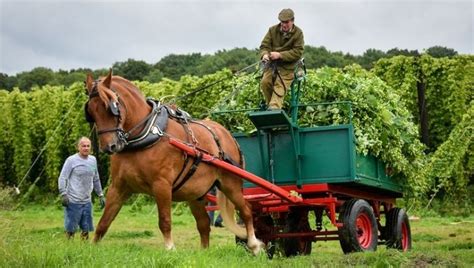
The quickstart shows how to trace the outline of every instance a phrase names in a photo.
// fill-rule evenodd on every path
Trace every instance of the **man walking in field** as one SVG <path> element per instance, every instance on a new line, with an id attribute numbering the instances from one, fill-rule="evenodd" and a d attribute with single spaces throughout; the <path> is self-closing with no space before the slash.
<path id="1" fill-rule="evenodd" d="M 67 158 L 62 168 L 58 181 L 58 185 L 59 191 L 62 197 L 62 204 L 65 208 L 65 214 L 64 225 L 67 238 L 72 238 L 78 226 L 81 228 L 81 239 L 88 240 L 88 233 L 94 230 L 93 225 L 91 196 L 93 188 L 100 199 L 101 208 L 105 207 L 105 202 L 99 177 L 96 158 L 90 154 L 91 146 L 91 141 L 86 137 L 81 137 L 78 142 L 78 153 L 72 155 Z"/>
<path id="2" fill-rule="evenodd" d="M 285 95 L 292 83 L 294 76 L 293 72 L 296 64 L 303 54 L 304 48 L 304 38 L 302 30 L 294 24 L 294 12 L 290 9 L 283 9 L 279 14 L 278 18 L 280 23 L 269 28 L 260 46 L 260 56 L 262 61 L 265 62 L 266 67 L 261 82 L 261 88 L 267 105 L 269 109 L 280 109 L 282 108 Z"/>

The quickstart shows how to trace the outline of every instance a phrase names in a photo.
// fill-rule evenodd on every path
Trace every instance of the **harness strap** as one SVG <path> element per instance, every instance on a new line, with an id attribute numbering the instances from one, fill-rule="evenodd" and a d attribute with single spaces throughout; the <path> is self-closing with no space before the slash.
<path id="1" fill-rule="evenodd" d="M 215 181 L 208 190 L 205 194 L 198 198 L 196 199 L 199 201 L 200 201 L 204 200 L 208 193 L 211 192 L 211 191 L 214 187 L 220 190 L 220 182 L 217 180 L 215 180 Z"/>
<path id="2" fill-rule="evenodd" d="M 224 155 L 222 159 L 223 160 L 226 162 L 227 162 L 237 167 L 241 167 L 241 164 L 236 162 L 236 161 L 232 159 L 229 155 L 224 153 Z M 239 152 L 241 152 L 240 149 Z"/>
<path id="3" fill-rule="evenodd" d="M 242 152 L 235 138 L 233 138 L 236 145 L 237 145 L 239 153 L 240 162 L 238 163 L 233 159 L 226 153 L 224 151 L 222 148 L 219 137 L 218 137 L 212 129 L 208 126 L 201 122 L 195 121 L 193 119 L 192 123 L 195 123 L 207 129 L 212 135 L 215 141 L 219 151 L 218 159 L 219 158 L 233 165 L 238 167 L 242 167 L 243 165 L 243 161 Z"/>
<path id="4" fill-rule="evenodd" d="M 198 151 L 196 157 L 195 157 L 192 165 L 187 173 L 181 181 L 175 186 L 174 186 L 172 191 L 173 193 L 183 186 L 191 177 L 194 174 L 198 167 L 202 159 L 202 153 Z"/>
<path id="5" fill-rule="evenodd" d="M 208 126 L 201 122 L 195 121 L 193 119 L 192 123 L 195 123 L 200 125 L 207 129 L 212 135 L 215 141 L 219 151 L 219 158 L 235 166 L 242 168 L 243 164 L 243 157 L 242 152 L 239 145 L 236 140 L 232 137 L 238 149 L 239 153 L 240 162 L 238 163 L 233 159 L 226 153 L 224 151 L 222 148 L 219 137 L 218 137 L 212 129 Z"/>
<path id="6" fill-rule="evenodd" d="M 197 166 L 201 162 L 201 158 L 198 162 L 196 157 L 190 169 L 185 176 L 181 180 L 180 178 L 187 166 L 189 161 L 189 158 L 187 154 L 183 152 L 185 159 L 183 166 L 180 172 L 176 178 L 173 184 L 173 188 L 172 192 L 177 191 L 194 173 L 197 168 Z M 173 111 L 173 112 L 169 112 L 170 118 L 174 120 L 180 124 L 183 128 L 186 134 L 186 139 L 188 143 L 191 142 L 195 145 L 197 144 L 197 140 L 196 140 L 192 131 L 189 126 L 189 122 L 186 117 L 178 117 L 175 113 L 173 117 L 173 113 L 177 112 L 167 107 L 168 111 Z"/>
<path id="7" fill-rule="evenodd" d="M 221 145 L 219 138 L 216 134 L 211 127 L 208 126 L 201 122 L 192 119 L 185 116 L 181 117 L 177 116 L 171 116 L 170 118 L 174 120 L 180 124 L 183 128 L 186 134 L 187 134 L 186 139 L 194 145 L 193 147 L 197 145 L 198 142 L 195 138 L 194 134 L 191 129 L 189 123 L 194 123 L 203 127 L 210 132 L 218 148 L 218 158 L 235 166 L 239 167 L 243 167 L 243 161 L 242 152 L 237 142 L 234 140 L 237 145 L 239 153 L 240 159 L 240 163 L 238 163 L 225 153 Z M 184 153 L 185 157 L 185 161 L 181 170 L 175 180 L 172 191 L 174 193 L 184 185 L 192 176 L 195 172 L 202 159 L 202 152 L 209 154 L 211 154 L 200 148 L 194 147 L 198 149 L 198 152 L 194 160 L 192 165 L 184 177 L 180 179 L 189 162 L 188 154 Z M 168 113 L 171 115 L 174 113 L 170 112 Z M 167 109 L 172 110 L 168 106 Z"/>
<path id="8" fill-rule="evenodd" d="M 175 182 L 173 184 L 173 189 L 174 189 L 176 185 L 180 182 L 179 178 L 180 178 L 186 168 L 190 158 L 188 156 L 188 154 L 187 154 L 183 152 L 183 153 L 185 160 L 183 166 L 181 170 L 176 178 Z"/>
<path id="9" fill-rule="evenodd" d="M 182 122 L 178 121 L 183 127 L 184 128 L 188 138 L 190 137 L 191 139 L 192 144 L 197 145 L 198 142 L 197 141 L 192 130 L 189 126 L 189 124 L 187 120 L 185 118 Z"/>
<path id="10" fill-rule="evenodd" d="M 215 141 L 219 151 L 219 158 L 223 159 L 225 156 L 225 154 L 222 148 L 219 138 L 211 128 L 203 123 L 198 121 L 192 120 L 191 122 L 199 125 L 203 127 L 209 131 L 213 137 Z"/>

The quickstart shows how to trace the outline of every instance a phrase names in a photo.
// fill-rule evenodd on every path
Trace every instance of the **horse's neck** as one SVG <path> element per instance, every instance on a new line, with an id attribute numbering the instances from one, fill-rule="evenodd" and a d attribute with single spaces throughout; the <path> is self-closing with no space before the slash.
<path id="1" fill-rule="evenodd" d="M 135 127 L 139 124 L 143 123 L 143 121 L 151 112 L 152 110 L 150 106 L 142 96 L 136 96 L 136 94 L 129 95 L 134 97 L 127 102 L 126 107 L 127 111 L 126 120 L 124 124 L 124 130 L 128 131 L 136 127 L 136 129 L 133 129 L 133 133 L 138 133 L 144 128 L 144 124 L 140 125 L 142 126 Z"/>

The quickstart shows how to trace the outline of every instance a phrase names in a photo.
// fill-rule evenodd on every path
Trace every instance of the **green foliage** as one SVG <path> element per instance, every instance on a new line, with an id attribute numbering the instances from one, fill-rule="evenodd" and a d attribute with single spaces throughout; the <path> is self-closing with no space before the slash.
<path id="1" fill-rule="evenodd" d="M 437 59 L 424 54 L 420 58 L 400 56 L 378 61 L 373 70 L 376 75 L 380 77 L 392 87 L 406 105 L 418 124 L 420 119 L 419 112 L 417 90 L 417 81 L 426 84 L 426 98 L 428 113 L 429 125 L 430 149 L 433 151 L 446 139 L 451 131 L 460 120 L 464 113 L 466 112 L 470 102 L 473 98 L 474 78 L 474 56 L 457 56 L 451 59 L 447 58 Z"/>
<path id="2" fill-rule="evenodd" d="M 417 100 L 417 90 L 416 92 L 419 67 L 415 64 L 416 60 L 414 57 L 397 56 L 387 59 L 380 59 L 371 71 L 384 80 L 392 89 L 394 93 L 400 96 L 400 101 L 407 107 L 409 111 L 414 117 L 416 123 L 419 123 L 419 116 Z"/>
<path id="3" fill-rule="evenodd" d="M 132 81 L 139 80 L 144 80 L 145 77 L 149 74 L 151 70 L 151 66 L 147 63 L 143 61 L 139 60 L 129 59 L 125 62 L 117 62 L 113 64 L 113 70 L 115 75 L 119 75 L 127 79 Z"/>
<path id="4" fill-rule="evenodd" d="M 355 131 L 358 152 L 364 154 L 371 154 L 390 164 L 400 179 L 407 184 L 407 193 L 416 194 L 421 194 L 427 191 L 429 183 L 420 172 L 424 161 L 423 146 L 418 139 L 418 132 L 410 113 L 400 101 L 399 96 L 379 78 L 357 66 L 349 66 L 342 70 L 334 68 L 322 68 L 315 71 L 309 70 L 307 78 L 307 83 L 301 98 L 301 103 L 332 102 L 351 101 L 353 110 Z M 206 99 L 197 97 L 185 106 L 190 112 L 202 111 L 204 107 L 212 107 L 216 110 L 236 110 L 252 108 L 256 108 L 262 98 L 258 90 L 258 82 L 252 74 L 234 79 L 233 87 L 237 93 L 232 95 L 230 89 L 225 92 L 232 97 L 220 105 L 217 100 L 223 99 L 218 97 L 223 88 L 214 88 L 205 95 Z M 326 106 L 320 105 L 313 105 L 299 112 L 299 126 L 307 127 L 336 124 L 349 123 L 349 111 L 347 106 L 333 105 Z M 215 114 L 214 118 L 233 132 L 254 132 L 254 127 L 246 117 L 244 112 L 239 114 Z M 213 98 L 207 98 L 211 94 L 215 94 Z M 287 103 L 290 94 L 287 94 Z"/>
<path id="5" fill-rule="evenodd" d="M 428 56 L 421 57 L 422 71 L 425 77 L 425 82 L 427 85 L 427 101 L 430 130 L 430 141 L 432 148 L 437 148 L 442 142 L 446 140 L 453 129 L 460 121 L 470 105 L 470 103 L 474 98 L 474 56 L 458 56 L 451 59 L 447 58 L 436 59 Z"/>
<path id="6" fill-rule="evenodd" d="M 467 186 L 474 173 L 473 148 L 474 150 L 474 101 L 472 101 L 469 110 L 463 115 L 462 119 L 453 130 L 446 141 L 438 147 L 431 157 L 427 167 L 428 172 L 427 176 L 433 181 L 437 183 L 435 195 L 439 189 L 443 189 L 447 194 L 446 203 L 453 202 L 467 209 L 471 209 L 471 202 Z M 460 200 L 467 203 L 459 204 Z"/>
<path id="7" fill-rule="evenodd" d="M 424 52 L 429 55 L 436 58 L 448 57 L 452 57 L 457 55 L 458 54 L 454 49 L 441 46 L 434 46 L 429 48 Z"/>
<path id="8" fill-rule="evenodd" d="M 33 146 L 31 142 L 31 136 L 28 130 L 32 130 L 32 109 L 27 109 L 28 103 L 28 94 L 20 92 L 19 90 L 15 90 L 10 93 L 5 103 L 7 107 L 4 111 L 9 119 L 6 125 L 4 125 L 1 131 L 7 133 L 1 135 L 5 135 L 8 137 L 7 144 L 11 144 L 11 151 L 7 152 L 13 155 L 12 163 L 9 166 L 14 174 L 18 174 L 20 178 L 24 175 L 31 165 L 32 153 Z"/>
<path id="9" fill-rule="evenodd" d="M 408 56 L 418 56 L 420 55 L 418 51 L 416 50 L 401 49 L 397 48 L 394 48 L 387 51 L 386 54 L 388 57 L 401 56 L 399 55 Z"/>
<path id="10" fill-rule="evenodd" d="M 7 210 L 11 209 L 15 207 L 15 191 L 13 187 L 3 186 L 5 185 L 0 184 L 0 209 L 3 210 Z"/>
<path id="11" fill-rule="evenodd" d="M 220 50 L 216 52 L 213 56 L 204 57 L 202 62 L 197 68 L 194 73 L 187 73 L 190 74 L 201 76 L 214 73 L 225 68 L 226 68 L 234 72 L 238 71 L 245 67 L 254 63 L 258 60 L 258 50 L 251 50 L 244 48 L 235 48 L 230 50 Z"/>
<path id="12" fill-rule="evenodd" d="M 180 80 L 180 87 L 179 87 L 177 102 L 181 108 L 188 111 L 197 118 L 201 118 L 209 115 L 213 107 L 221 100 L 230 93 L 230 90 L 232 86 L 232 73 L 228 70 L 224 70 L 214 74 L 206 75 L 201 78 L 185 75 Z M 202 92 L 200 92 L 189 97 L 180 99 L 179 96 L 183 96 L 190 93 L 195 90 L 205 87 L 212 83 L 216 83 L 216 84 Z"/>
<path id="13" fill-rule="evenodd" d="M 234 48 L 229 50 L 220 50 L 212 54 L 201 55 L 201 53 L 181 54 L 171 54 L 164 57 L 154 64 L 149 64 L 141 60 L 129 59 L 123 62 L 117 62 L 112 65 L 114 73 L 133 81 L 144 80 L 155 84 L 165 78 L 177 81 L 183 76 L 188 75 L 200 77 L 214 73 L 225 68 L 230 69 L 233 73 L 259 60 L 257 49 Z M 382 58 L 389 58 L 400 55 L 409 56 L 417 56 L 421 54 L 416 50 L 411 50 L 395 48 L 391 49 L 386 52 L 375 49 L 368 49 L 361 55 L 330 51 L 323 46 L 317 47 L 306 45 L 304 56 L 308 68 L 316 69 L 325 66 L 341 68 L 356 63 L 369 70 L 376 61 Z M 93 70 L 85 68 L 73 69 L 69 71 L 61 70 L 54 72 L 46 68 L 40 67 L 27 72 L 22 72 L 12 77 L 0 72 L 0 89 L 11 91 L 14 87 L 18 87 L 23 91 L 29 91 L 33 86 L 54 85 L 60 85 L 69 86 L 75 82 L 83 81 L 87 73 L 93 73 L 94 78 L 108 74 L 108 69 Z M 445 47 L 435 46 L 427 49 L 426 53 L 435 57 L 451 57 L 457 55 L 456 51 Z"/>
<path id="14" fill-rule="evenodd" d="M 149 82 L 152 83 L 157 83 L 161 81 L 164 77 L 163 71 L 162 73 L 159 69 L 152 69 L 144 78 L 144 80 Z"/>
<path id="15" fill-rule="evenodd" d="M 67 156 L 75 152 L 75 143 L 78 138 L 89 133 L 89 128 L 83 117 L 83 105 L 86 98 L 82 83 L 76 83 L 66 90 L 62 87 L 56 86 L 45 86 L 41 89 L 37 88 L 30 92 L 26 93 L 15 90 L 8 94 L 1 90 L 0 108 L 5 113 L 1 120 L 2 126 L 0 133 L 0 153 L 2 160 L 0 167 L 0 179 L 5 183 L 19 185 L 22 190 L 27 189 L 36 181 L 41 192 L 57 191 L 57 179 L 62 164 Z"/>
<path id="16" fill-rule="evenodd" d="M 190 54 L 182 55 L 171 54 L 162 58 L 158 63 L 156 63 L 154 67 L 159 70 L 163 73 L 165 77 L 175 80 L 179 80 L 180 77 L 186 74 L 193 74 L 203 59 L 203 56 L 199 53 L 194 53 Z"/>
<path id="17" fill-rule="evenodd" d="M 55 74 L 51 69 L 42 67 L 38 67 L 28 72 L 23 72 L 18 75 L 18 87 L 22 90 L 26 91 L 31 89 L 34 85 L 40 87 L 48 84 L 52 85 L 56 85 L 58 81 L 55 81 Z"/>
<path id="18" fill-rule="evenodd" d="M 380 50 L 376 49 L 367 49 L 359 59 L 358 63 L 363 67 L 366 69 L 370 69 L 372 68 L 374 63 L 378 61 L 378 60 L 386 57 L 386 53 Z"/>
<path id="19" fill-rule="evenodd" d="M 307 86 L 302 97 L 302 103 L 350 101 L 352 103 L 353 117 L 352 122 L 354 126 L 358 153 L 375 155 L 394 169 L 396 175 L 406 184 L 408 197 L 415 194 L 419 195 L 426 191 L 428 183 L 419 171 L 424 161 L 423 146 L 418 139 L 418 131 L 412 120 L 411 114 L 400 101 L 400 97 L 391 90 L 381 79 L 357 66 L 347 66 L 344 70 L 325 68 L 309 73 Z M 347 123 L 348 113 L 344 106 L 329 105 L 325 110 L 319 105 L 311 110 L 302 111 L 300 125 L 308 126 Z"/>
<path id="20" fill-rule="evenodd" d="M 406 57 L 402 56 L 379 60 L 373 70 L 375 74 L 383 79 L 401 97 L 401 101 L 406 104 L 414 118 L 416 123 L 420 123 L 418 106 L 417 83 L 424 83 L 426 87 L 426 103 L 428 111 L 429 135 L 429 149 L 433 153 L 424 171 L 427 175 L 426 180 L 432 183 L 431 190 L 434 197 L 440 192 L 446 193 L 445 199 L 447 203 L 452 202 L 466 208 L 472 207 L 472 200 L 466 197 L 466 190 L 473 175 L 473 154 L 472 135 L 469 131 L 472 127 L 472 111 L 474 92 L 474 55 L 463 55 L 450 58 L 434 58 L 428 55 L 423 55 L 419 57 Z"/>
<path id="21" fill-rule="evenodd" d="M 13 90 L 14 87 L 17 86 L 18 83 L 17 78 L 16 76 L 9 76 L 9 75 L 4 73 L 0 73 L 0 89 L 4 89 L 9 91 Z"/>
<path id="22" fill-rule="evenodd" d="M 341 52 L 332 52 L 328 50 L 323 46 L 317 47 L 305 46 L 305 50 L 304 54 L 305 62 L 307 66 L 314 69 L 319 68 L 326 66 L 331 67 L 342 67 L 356 62 L 356 57 L 349 54 L 344 54 Z"/>
<path id="23" fill-rule="evenodd" d="M 86 77 L 86 73 L 84 72 L 66 72 L 60 77 L 59 84 L 63 85 L 67 87 L 77 82 L 81 82 L 85 81 Z"/>

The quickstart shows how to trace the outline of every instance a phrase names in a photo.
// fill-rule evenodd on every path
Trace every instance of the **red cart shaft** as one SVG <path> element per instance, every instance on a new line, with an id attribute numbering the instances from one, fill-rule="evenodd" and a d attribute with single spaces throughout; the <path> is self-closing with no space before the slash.
<path id="1" fill-rule="evenodd" d="M 178 140 L 169 137 L 169 143 L 174 146 L 190 155 L 191 156 L 195 156 L 202 153 L 202 161 L 210 163 L 214 165 L 230 172 L 247 180 L 248 181 L 253 183 L 272 193 L 289 202 L 295 204 L 303 202 L 303 200 L 301 197 L 293 195 L 288 191 L 269 182 L 264 179 L 253 174 L 247 171 L 228 163 L 217 158 L 207 153 L 201 151 Z"/>

